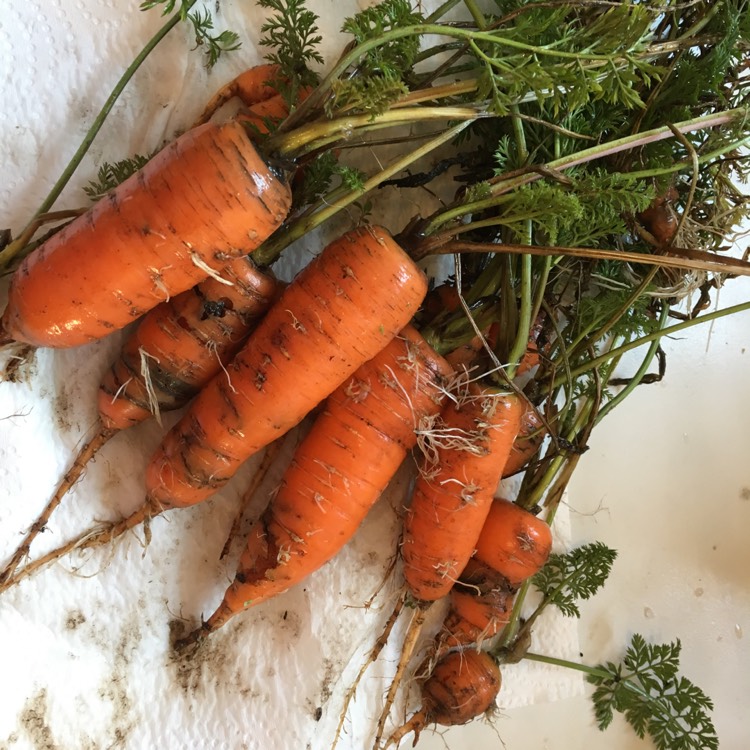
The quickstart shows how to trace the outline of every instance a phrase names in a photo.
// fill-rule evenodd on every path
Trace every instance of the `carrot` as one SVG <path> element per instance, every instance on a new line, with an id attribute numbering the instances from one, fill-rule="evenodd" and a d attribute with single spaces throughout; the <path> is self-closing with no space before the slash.
<path id="1" fill-rule="evenodd" d="M 287 287 L 227 369 L 213 378 L 164 440 L 147 468 L 147 502 L 122 521 L 89 530 L 19 570 L 0 587 L 1 591 L 69 551 L 98 547 L 167 509 L 195 504 L 209 496 L 228 481 L 243 461 L 300 422 L 306 414 L 391 341 L 413 316 L 426 291 L 426 278 L 383 228 L 370 225 L 347 233 L 324 249 Z"/>
<path id="2" fill-rule="evenodd" d="M 426 602 L 436 601 L 446 595 L 472 555 L 520 424 L 523 403 L 517 396 L 502 394 L 472 383 L 458 403 L 448 405 L 441 416 L 441 423 L 435 425 L 430 439 L 435 441 L 435 455 L 429 455 L 422 466 L 405 519 L 401 555 L 404 562 L 404 578 L 415 599 Z"/>
<path id="3" fill-rule="evenodd" d="M 195 124 L 196 126 L 208 122 L 215 113 L 225 104 L 235 97 L 240 99 L 246 105 L 255 107 L 259 104 L 278 95 L 274 82 L 281 75 L 279 66 L 272 64 L 261 64 L 245 70 L 218 90 L 208 102 Z"/>
<path id="4" fill-rule="evenodd" d="M 183 507 L 203 500 L 225 484 L 244 460 L 300 422 L 312 407 L 324 399 L 362 364 L 379 352 L 410 319 L 426 293 L 426 281 L 422 273 L 384 229 L 373 226 L 351 231 L 332 243 L 304 269 L 285 290 L 228 369 L 228 376 L 217 377 L 205 388 L 179 423 L 169 432 L 147 468 L 147 501 L 155 508 Z"/>
<path id="5" fill-rule="evenodd" d="M 0 336 L 39 346 L 68 347 L 88 343 L 127 325 L 162 301 L 188 289 L 211 274 L 218 264 L 256 249 L 281 223 L 290 209 L 291 195 L 285 176 L 261 158 L 240 123 L 232 122 L 222 125 L 205 124 L 182 135 L 87 212 L 63 228 L 26 257 L 12 278 L 7 307 L 0 323 Z"/>
<path id="6" fill-rule="evenodd" d="M 522 415 L 518 434 L 514 442 L 503 472 L 503 478 L 509 477 L 524 469 L 538 452 L 547 434 L 536 408 L 528 401 Z"/>
<path id="7" fill-rule="evenodd" d="M 179 642 L 179 648 L 195 642 L 222 626 L 236 614 L 286 590 L 325 564 L 348 542 L 417 440 L 416 427 L 439 412 L 443 394 L 443 384 L 452 371 L 445 361 L 430 348 L 414 328 L 408 325 L 391 343 L 331 394 L 312 428 L 297 449 L 270 506 L 250 530 L 247 547 L 240 558 L 237 574 L 216 611 L 201 627 Z"/>
<path id="8" fill-rule="evenodd" d="M 400 728 L 391 735 L 384 747 L 397 746 L 407 734 L 414 732 L 413 746 L 417 743 L 421 730 L 432 723 L 448 726 L 462 725 L 491 710 L 494 705 L 501 686 L 501 673 L 495 661 L 486 652 L 470 650 L 459 652 L 452 652 L 441 658 L 421 687 L 422 707 Z"/>
<path id="9" fill-rule="evenodd" d="M 473 558 L 468 563 L 459 580 L 449 594 L 450 608 L 443 623 L 443 628 L 438 637 L 437 654 L 447 649 L 477 644 L 498 634 L 509 621 L 516 590 L 503 575 Z"/>
<path id="10" fill-rule="evenodd" d="M 230 361 L 277 293 L 277 282 L 270 272 L 259 269 L 248 255 L 226 261 L 217 278 L 209 277 L 195 287 L 160 304 L 145 315 L 132 335 L 126 340 L 120 356 L 103 378 L 98 394 L 99 430 L 83 447 L 45 507 L 29 529 L 0 574 L 0 584 L 8 580 L 20 562 L 29 552 L 30 546 L 69 490 L 79 479 L 88 463 L 118 431 L 133 426 L 162 411 L 181 408 Z M 279 95 L 265 102 L 264 112 L 274 111 L 281 116 L 289 110 Z"/>
<path id="11" fill-rule="evenodd" d="M 552 539 L 550 528 L 543 520 L 516 504 L 502 498 L 495 498 L 493 502 L 476 545 L 476 559 L 486 564 L 506 577 L 512 585 L 517 585 L 540 570 L 546 561 L 551 551 Z"/>
<path id="12" fill-rule="evenodd" d="M 428 606 L 448 594 L 472 555 L 520 423 L 523 402 L 513 394 L 509 395 L 471 382 L 464 388 L 457 401 L 444 408 L 440 420 L 427 431 L 430 442 L 415 485 L 410 506 L 405 515 L 401 546 L 401 555 L 406 586 L 417 603 L 416 611 L 406 631 L 398 664 L 376 729 L 375 746 L 379 744 L 389 714 L 424 623 Z"/>

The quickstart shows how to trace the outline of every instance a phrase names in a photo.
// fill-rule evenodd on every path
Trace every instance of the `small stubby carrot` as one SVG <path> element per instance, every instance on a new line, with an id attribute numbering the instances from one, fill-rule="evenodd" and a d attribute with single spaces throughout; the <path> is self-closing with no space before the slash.
<path id="1" fill-rule="evenodd" d="M 440 410 L 446 383 L 453 369 L 431 349 L 414 327 L 408 325 L 380 353 L 364 364 L 329 397 L 308 434 L 299 445 L 268 508 L 250 529 L 247 545 L 240 558 L 236 576 L 216 611 L 195 631 L 178 643 L 179 648 L 197 642 L 224 625 L 231 617 L 290 588 L 324 565 L 349 541 L 417 441 L 416 430 L 424 420 L 433 418 Z"/>
<path id="2" fill-rule="evenodd" d="M 342 235 L 308 264 L 285 290 L 222 376 L 214 378 L 202 391 L 183 418 L 169 432 L 147 466 L 147 503 L 156 508 L 186 507 L 207 498 L 227 482 L 246 459 L 296 425 L 365 362 L 379 352 L 409 322 L 424 297 L 427 286 L 424 274 L 381 226 L 365 226 Z"/>
<path id="3" fill-rule="evenodd" d="M 483 641 L 498 634 L 509 622 L 516 590 L 502 574 L 473 558 L 467 565 L 449 595 L 450 608 L 444 620 L 442 629 L 438 636 L 436 650 L 438 654 L 453 648 L 471 646 L 481 646 Z"/>
<path id="4" fill-rule="evenodd" d="M 515 503 L 500 497 L 494 499 L 476 544 L 476 559 L 486 564 L 506 577 L 512 585 L 518 585 L 539 571 L 548 559 L 552 545 L 552 535 L 549 525 L 542 519 Z"/>
<path id="5" fill-rule="evenodd" d="M 415 736 L 412 744 L 416 745 L 421 731 L 430 724 L 438 724 L 444 726 L 456 726 L 465 724 L 484 714 L 495 706 L 501 687 L 501 672 L 495 660 L 486 652 L 474 650 L 451 652 L 441 658 L 421 686 L 422 706 L 404 725 L 392 733 L 384 747 L 397 747 L 403 738 L 413 732 Z"/>
<path id="6" fill-rule="evenodd" d="M 269 63 L 254 66 L 242 72 L 218 90 L 206 104 L 195 125 L 200 125 L 209 121 L 220 108 L 232 99 L 237 98 L 246 105 L 256 107 L 263 102 L 279 95 L 273 83 L 278 80 L 280 73 L 279 66 Z"/>
<path id="7" fill-rule="evenodd" d="M 12 277 L 7 306 L 0 323 L 2 338 L 47 347 L 70 347 L 92 342 L 130 323 L 161 302 L 192 287 L 216 271 L 226 260 L 252 252 L 283 222 L 291 207 L 291 192 L 284 172 L 266 162 L 255 148 L 243 124 L 230 122 L 219 125 L 208 123 L 187 131 L 81 216 L 60 230 L 25 258 Z"/>
<path id="8" fill-rule="evenodd" d="M 401 549 L 406 583 L 414 598 L 424 602 L 436 601 L 447 595 L 473 553 L 520 424 L 523 402 L 514 394 L 503 393 L 472 383 L 456 403 L 449 403 L 442 413 L 440 422 L 431 429 L 429 439 L 435 444 L 435 455 L 428 455 L 420 470 L 409 507 L 405 515 Z"/>
<path id="9" fill-rule="evenodd" d="M 538 452 L 547 434 L 546 429 L 537 410 L 531 402 L 527 401 L 522 415 L 518 434 L 514 442 L 503 472 L 503 479 L 516 474 L 526 468 L 530 462 Z"/>

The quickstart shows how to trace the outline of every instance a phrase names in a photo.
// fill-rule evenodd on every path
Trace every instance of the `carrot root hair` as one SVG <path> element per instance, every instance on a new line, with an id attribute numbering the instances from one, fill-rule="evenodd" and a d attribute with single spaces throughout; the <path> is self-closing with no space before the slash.
<path id="1" fill-rule="evenodd" d="M 406 593 L 403 589 L 379 636 L 375 642 L 368 656 L 363 663 L 352 684 L 346 692 L 339 720 L 330 750 L 334 750 L 342 733 L 344 723 L 348 714 L 348 709 L 356 694 L 358 686 L 369 666 L 376 661 L 387 643 L 394 626 L 403 610 L 406 599 Z"/>
<path id="2" fill-rule="evenodd" d="M 18 566 L 29 554 L 31 545 L 35 538 L 45 527 L 54 511 L 60 504 L 67 493 L 80 478 L 87 464 L 109 440 L 117 431 L 101 428 L 98 433 L 87 442 L 81 449 L 77 457 L 43 510 L 32 524 L 21 543 L 17 548 L 0 574 L 0 586 L 4 585 L 13 575 Z"/>
<path id="3" fill-rule="evenodd" d="M 380 746 L 386 723 L 396 698 L 397 692 L 403 681 L 408 666 L 413 655 L 430 606 L 420 602 L 414 613 L 405 635 L 397 668 L 388 690 L 378 723 L 373 746 L 374 750 Z"/>
<path id="4" fill-rule="evenodd" d="M 146 531 L 146 545 L 150 539 L 150 530 L 147 525 L 151 519 L 160 513 L 160 509 L 156 508 L 147 501 L 142 506 L 129 516 L 119 521 L 96 526 L 89 529 L 70 541 L 54 549 L 48 553 L 34 560 L 16 571 L 0 584 L 0 594 L 39 570 L 64 557 L 74 551 L 81 551 L 98 548 L 109 544 L 128 531 L 143 523 Z"/>

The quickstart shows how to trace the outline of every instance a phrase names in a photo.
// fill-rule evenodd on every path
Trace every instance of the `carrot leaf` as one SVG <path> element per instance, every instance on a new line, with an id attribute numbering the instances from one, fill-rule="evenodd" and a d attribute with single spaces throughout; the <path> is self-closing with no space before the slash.
<path id="1" fill-rule="evenodd" d="M 270 12 L 261 28 L 260 44 L 273 50 L 265 56 L 268 61 L 280 67 L 279 81 L 274 82 L 275 87 L 285 98 L 291 106 L 295 105 L 301 88 L 318 84 L 318 75 L 309 66 L 316 64 L 323 64 L 324 60 L 317 48 L 322 40 L 317 24 L 318 16 L 306 7 L 304 0 L 258 0 L 259 5 Z"/>
<path id="2" fill-rule="evenodd" d="M 587 675 L 587 681 L 596 686 L 592 696 L 598 727 L 603 730 L 610 725 L 615 711 L 620 712 L 641 739 L 648 734 L 658 750 L 717 750 L 718 738 L 709 713 L 713 708 L 712 701 L 702 690 L 685 677 L 678 675 L 681 646 L 679 639 L 669 644 L 648 644 L 640 634 L 634 634 L 621 664 L 609 662 L 593 668 Z"/>
<path id="3" fill-rule="evenodd" d="M 97 201 L 107 193 L 143 167 L 152 157 L 154 153 L 147 155 L 137 154 L 131 158 L 127 158 L 113 163 L 105 162 L 99 167 L 96 180 L 92 180 L 83 189 L 86 195 L 93 201 Z"/>
<path id="4" fill-rule="evenodd" d="M 546 603 L 555 605 L 567 616 L 580 617 L 580 611 L 577 604 L 577 600 L 588 600 L 602 587 L 609 575 L 613 564 L 617 556 L 617 551 L 610 548 L 601 542 L 595 542 L 577 548 L 565 554 L 552 554 L 546 564 L 533 578 L 533 584 L 542 594 Z"/>
<path id="5" fill-rule="evenodd" d="M 204 47 L 206 58 L 206 66 L 210 69 L 216 64 L 223 53 L 234 51 L 240 48 L 239 36 L 236 32 L 225 30 L 217 35 L 212 35 L 213 27 L 213 20 L 209 12 L 197 11 L 187 15 L 194 27 L 196 46 Z"/>

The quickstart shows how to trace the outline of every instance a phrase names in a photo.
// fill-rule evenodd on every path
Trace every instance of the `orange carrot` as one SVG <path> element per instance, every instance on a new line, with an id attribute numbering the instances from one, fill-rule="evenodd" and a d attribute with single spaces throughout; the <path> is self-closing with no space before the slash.
<path id="1" fill-rule="evenodd" d="M 545 563 L 551 551 L 552 539 L 550 528 L 543 520 L 516 504 L 502 498 L 495 498 L 493 502 L 476 545 L 476 559 L 486 564 L 506 577 L 512 585 L 517 585 L 536 573 Z"/>
<path id="2" fill-rule="evenodd" d="M 401 551 L 406 582 L 413 596 L 420 601 L 434 601 L 446 595 L 472 555 L 519 426 L 523 405 L 519 398 L 473 384 L 458 404 L 449 404 L 441 416 L 441 423 L 435 425 L 430 439 L 435 441 L 435 455 L 429 456 L 422 466 L 405 519 Z"/>
<path id="3" fill-rule="evenodd" d="M 547 433 L 537 411 L 530 402 L 526 402 L 520 425 L 518 434 L 514 442 L 503 472 L 503 478 L 509 477 L 519 472 L 526 467 L 539 450 Z"/>
<path id="4" fill-rule="evenodd" d="M 205 124 L 182 135 L 87 212 L 63 228 L 26 257 L 12 278 L 7 306 L 0 325 L 0 336 L 40 346 L 67 347 L 87 343 L 123 327 L 162 301 L 188 289 L 214 272 L 226 260 L 253 251 L 281 224 L 290 209 L 291 197 L 286 178 L 261 158 L 241 124 L 232 122 L 222 125 Z"/>
<path id="5" fill-rule="evenodd" d="M 441 653 L 448 649 L 477 644 L 498 634 L 509 621 L 516 590 L 505 577 L 488 566 L 472 558 L 468 563 L 459 580 L 449 594 L 450 608 L 438 638 L 437 652 Z"/>
<path id="6" fill-rule="evenodd" d="M 89 461 L 116 433 L 161 412 L 182 407 L 231 360 L 277 293 L 277 284 L 273 275 L 258 268 L 247 255 L 226 261 L 218 278 L 209 277 L 191 290 L 184 292 L 157 306 L 144 316 L 133 334 L 126 340 L 119 358 L 105 375 L 99 389 L 98 401 L 100 429 L 83 447 L 48 503 L 34 522 L 0 574 L 0 583 L 8 580 L 22 559 L 28 554 L 32 541 L 45 526 L 69 489 L 77 482 Z M 270 104 L 281 117 L 288 110 L 282 98 L 278 96 L 267 101 L 265 111 Z"/>
<path id="7" fill-rule="evenodd" d="M 427 431 L 429 441 L 412 496 L 411 504 L 405 515 L 401 547 L 404 576 L 408 589 L 419 604 L 405 634 L 400 657 L 376 730 L 375 746 L 379 745 L 387 719 L 413 653 L 426 616 L 427 606 L 448 594 L 472 555 L 520 423 L 523 402 L 513 394 L 509 395 L 471 382 L 455 403 L 451 403 L 443 410 L 440 420 Z"/>
<path id="8" fill-rule="evenodd" d="M 332 243 L 300 273 L 285 290 L 231 364 L 204 388 L 189 410 L 166 437 L 147 469 L 147 501 L 128 517 L 113 524 L 92 529 L 25 566 L 0 585 L 0 592 L 73 549 L 88 549 L 109 543 L 112 539 L 169 508 L 182 507 L 199 502 L 221 487 L 246 459 L 300 422 L 305 415 L 355 372 L 358 367 L 381 351 L 410 320 L 426 293 L 426 277 L 383 228 L 368 226 L 347 233 Z"/>
<path id="9" fill-rule="evenodd" d="M 239 99 L 246 105 L 255 107 L 266 100 L 278 95 L 273 83 L 279 77 L 280 71 L 279 66 L 272 64 L 261 64 L 244 71 L 222 87 L 209 101 L 195 124 L 199 125 L 208 122 L 211 118 L 222 106 L 235 97 Z"/>
<path id="10" fill-rule="evenodd" d="M 180 642 L 180 647 L 196 642 L 226 623 L 231 617 L 288 589 L 325 564 L 349 541 L 416 441 L 416 426 L 439 413 L 444 382 L 452 371 L 445 361 L 433 352 L 415 329 L 408 325 L 394 340 L 334 392 L 297 450 L 268 509 L 252 528 L 234 580 L 215 613 L 192 634 Z"/>
<path id="11" fill-rule="evenodd" d="M 397 746 L 407 734 L 414 732 L 415 736 L 412 744 L 416 746 L 421 730 L 432 723 L 448 726 L 465 724 L 490 710 L 495 704 L 501 685 L 501 673 L 495 661 L 485 652 L 471 650 L 460 652 L 452 652 L 440 659 L 422 686 L 422 707 L 410 720 L 392 734 L 384 747 Z"/>
<path id="12" fill-rule="evenodd" d="M 227 482 L 244 460 L 301 421 L 311 408 L 324 399 L 362 364 L 381 350 L 412 317 L 427 291 L 424 275 L 383 228 L 369 226 L 345 234 L 311 262 L 285 291 L 229 367 L 227 375 L 215 378 L 201 393 L 189 411 L 169 433 L 147 467 L 147 501 L 155 508 L 183 507 L 204 500 Z"/>

